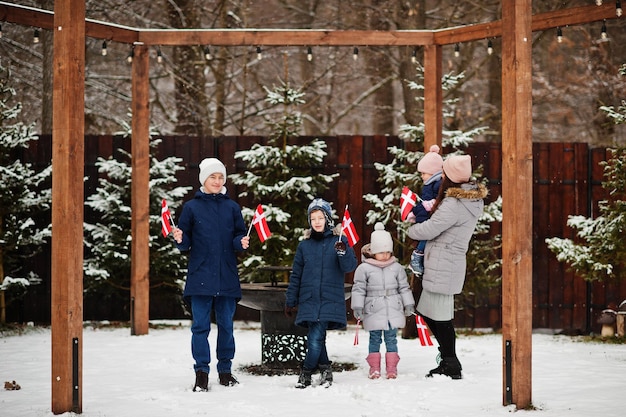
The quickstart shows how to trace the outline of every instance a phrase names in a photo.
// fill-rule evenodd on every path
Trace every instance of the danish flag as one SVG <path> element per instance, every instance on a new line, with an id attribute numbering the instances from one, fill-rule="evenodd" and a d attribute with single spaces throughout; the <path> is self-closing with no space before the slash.
<path id="1" fill-rule="evenodd" d="M 433 344 L 432 340 L 431 340 L 428 328 L 422 316 L 416 314 L 416 323 L 419 339 L 422 346 L 432 346 Z"/>
<path id="2" fill-rule="evenodd" d="M 346 208 L 344 212 L 344 216 L 342 222 L 341 230 L 346 236 L 348 240 L 350 247 L 352 247 L 359 241 L 359 237 L 356 231 L 355 225 L 352 221 L 348 210 L 346 205 Z"/>
<path id="3" fill-rule="evenodd" d="M 173 226 L 173 220 L 169 209 L 167 203 L 164 198 L 162 201 L 161 217 L 162 229 L 162 233 L 164 237 L 167 237 L 172 230 Z"/>
<path id="4" fill-rule="evenodd" d="M 261 242 L 262 243 L 271 236 L 271 233 L 264 213 L 261 204 L 259 204 L 256 209 L 253 217 L 252 224 L 254 225 L 258 235 Z"/>
<path id="5" fill-rule="evenodd" d="M 402 191 L 400 202 L 401 217 L 402 221 L 406 220 L 408 215 L 416 204 L 417 199 L 417 195 L 411 191 L 408 187 L 405 186 Z"/>

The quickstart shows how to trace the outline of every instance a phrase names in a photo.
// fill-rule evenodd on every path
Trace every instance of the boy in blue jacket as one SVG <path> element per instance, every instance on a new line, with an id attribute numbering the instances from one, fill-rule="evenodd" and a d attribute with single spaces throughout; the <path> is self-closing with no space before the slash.
<path id="1" fill-rule="evenodd" d="M 320 385 L 331 386 L 333 379 L 331 366 L 326 347 L 326 330 L 341 329 L 347 326 L 344 284 L 345 274 L 354 271 L 357 265 L 357 260 L 353 248 L 346 245 L 347 240 L 344 234 L 339 241 L 341 224 L 335 228 L 330 204 L 321 198 L 316 198 L 310 204 L 307 211 L 310 229 L 305 230 L 304 238 L 298 245 L 294 259 L 288 287 L 286 292 L 285 313 L 289 318 L 297 312 L 295 321 L 296 325 L 308 328 L 307 343 L 307 353 L 295 388 L 304 388 L 311 385 L 311 375 L 318 368 L 320 372 Z"/>
<path id="2" fill-rule="evenodd" d="M 237 303 L 241 298 L 241 290 L 237 266 L 237 253 L 248 248 L 249 240 L 240 207 L 228 197 L 224 184 L 226 180 L 226 170 L 224 164 L 216 158 L 206 158 L 200 164 L 199 182 L 202 186 L 192 199 L 184 204 L 177 228 L 172 231 L 179 250 L 189 252 L 188 271 L 183 296 L 192 311 L 191 342 L 192 355 L 195 361 L 194 367 L 196 378 L 193 391 L 208 391 L 208 380 L 211 358 L 208 336 L 211 329 L 211 311 L 214 310 L 218 331 L 216 354 L 219 383 L 225 386 L 233 386 L 239 382 L 231 373 L 232 360 L 235 352 L 233 321 Z"/>

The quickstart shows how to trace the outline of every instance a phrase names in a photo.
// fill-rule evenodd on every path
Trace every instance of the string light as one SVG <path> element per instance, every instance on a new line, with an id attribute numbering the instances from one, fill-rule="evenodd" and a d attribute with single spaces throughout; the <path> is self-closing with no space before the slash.
<path id="1" fill-rule="evenodd" d="M 604 20 L 602 25 L 601 32 L 601 39 L 604 40 L 608 39 L 607 29 L 606 24 L 606 20 Z"/>
<path id="2" fill-rule="evenodd" d="M 493 44 L 491 40 L 488 41 L 487 49 L 487 53 L 490 55 L 494 54 L 493 53 Z"/>
<path id="3" fill-rule="evenodd" d="M 132 63 L 134 56 L 134 45 L 130 50 L 130 51 L 127 57 L 127 61 L 130 65 Z"/>
<path id="4" fill-rule="evenodd" d="M 411 58 L 411 62 L 414 63 L 418 62 L 417 61 L 417 48 L 415 47 L 412 52 Z"/>
<path id="5" fill-rule="evenodd" d="M 309 46 L 307 49 L 307 59 L 310 63 L 312 61 L 313 57 L 312 48 Z"/>
<path id="6" fill-rule="evenodd" d="M 353 59 L 355 62 L 358 58 L 358 56 L 359 52 L 358 47 L 354 47 L 353 52 Z"/>
<path id="7" fill-rule="evenodd" d="M 557 41 L 558 43 L 562 43 L 563 39 L 563 35 L 562 30 L 560 27 L 557 27 Z"/>
<path id="8" fill-rule="evenodd" d="M 595 2 L 597 6 L 601 6 L 603 2 L 602 0 L 596 0 Z"/>
<path id="9" fill-rule="evenodd" d="M 258 60 L 262 60 L 263 56 L 262 55 L 262 50 L 260 46 L 257 46 L 256 49 L 257 58 Z"/>
<path id="10" fill-rule="evenodd" d="M 455 46 L 454 51 L 454 55 L 455 57 L 459 57 L 460 55 L 460 47 L 459 43 L 456 43 Z"/>
<path id="11" fill-rule="evenodd" d="M 106 41 L 103 41 L 101 49 L 101 54 L 102 56 L 106 56 L 107 54 L 107 45 Z"/>
<path id="12" fill-rule="evenodd" d="M 622 1 L 618 0 L 616 2 L 616 13 L 617 17 L 621 17 L 623 13 L 622 6 L 621 7 L 621 2 Z"/>
<path id="13" fill-rule="evenodd" d="M 204 56 L 207 61 L 209 61 L 213 59 L 210 49 L 209 45 L 204 48 Z M 258 49 L 257 52 L 258 54 Z"/>
<path id="14" fill-rule="evenodd" d="M 40 42 L 40 33 L 38 29 L 36 29 L 34 30 L 33 43 L 35 43 L 35 44 Z"/>
<path id="15" fill-rule="evenodd" d="M 163 61 L 162 51 L 161 50 L 159 46 L 157 46 L 157 63 L 161 64 Z"/>

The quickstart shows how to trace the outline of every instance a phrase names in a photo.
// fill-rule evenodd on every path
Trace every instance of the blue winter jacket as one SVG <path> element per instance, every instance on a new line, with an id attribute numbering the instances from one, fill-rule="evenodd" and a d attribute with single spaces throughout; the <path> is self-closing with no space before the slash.
<path id="1" fill-rule="evenodd" d="M 246 235 L 246 229 L 239 205 L 233 201 L 225 194 L 207 194 L 198 190 L 192 200 L 188 201 L 183 207 L 178 226 L 183 232 L 183 241 L 176 246 L 183 252 L 189 251 L 188 270 L 183 296 L 186 300 L 193 295 L 226 296 L 241 299 L 241 290 L 237 265 L 237 251 L 244 251 L 241 242 L 242 237 Z"/>
<path id="2" fill-rule="evenodd" d="M 442 172 L 440 171 L 431 176 L 427 181 L 423 184 L 420 197 L 422 200 L 427 201 L 437 198 L 439 191 L 440 185 L 442 181 Z M 415 223 L 421 223 L 425 221 L 430 217 L 430 213 L 426 211 L 426 210 L 419 200 L 416 205 L 413 207 L 412 211 L 415 216 Z"/>
<path id="3" fill-rule="evenodd" d="M 308 229 L 303 241 L 298 245 L 286 294 L 286 306 L 291 307 L 297 306 L 298 308 L 295 324 L 307 328 L 309 322 L 322 321 L 328 322 L 328 330 L 345 328 L 347 323 L 344 287 L 345 274 L 354 271 L 357 265 L 357 261 L 353 248 L 349 247 L 345 234 L 341 239 L 346 245 L 346 253 L 340 256 L 335 251 L 334 246 L 338 239 L 338 226 L 334 230 L 326 229 L 323 239 L 319 240 L 312 239 Z"/>

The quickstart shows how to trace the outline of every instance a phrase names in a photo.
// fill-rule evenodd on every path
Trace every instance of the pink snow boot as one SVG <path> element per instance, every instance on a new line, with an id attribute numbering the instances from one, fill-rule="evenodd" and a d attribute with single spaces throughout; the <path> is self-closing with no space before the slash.
<path id="1" fill-rule="evenodd" d="M 387 352 L 385 356 L 386 366 L 386 377 L 389 379 L 395 379 L 397 376 L 397 365 L 400 359 L 400 358 L 397 352 Z"/>
<path id="2" fill-rule="evenodd" d="M 381 365 L 381 356 L 380 352 L 374 352 L 376 353 L 371 353 L 365 358 L 370 367 L 369 371 L 368 378 L 373 379 L 377 379 L 380 377 Z"/>

